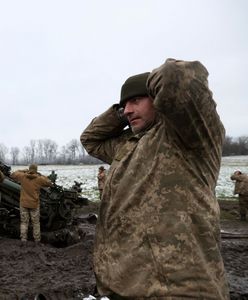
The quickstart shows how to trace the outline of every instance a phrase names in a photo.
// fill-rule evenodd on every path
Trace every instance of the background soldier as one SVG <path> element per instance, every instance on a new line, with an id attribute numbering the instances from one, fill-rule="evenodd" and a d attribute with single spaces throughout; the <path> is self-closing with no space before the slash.
<path id="1" fill-rule="evenodd" d="M 40 204 L 39 195 L 41 187 L 47 187 L 52 186 L 52 182 L 46 177 L 37 172 L 37 165 L 31 164 L 28 170 L 19 170 L 12 173 L 10 177 L 17 181 L 21 183 L 20 206 L 20 235 L 21 241 L 26 242 L 28 237 L 28 231 L 29 221 L 31 217 L 31 219 L 33 230 L 33 237 L 35 242 L 40 242 L 41 238 L 40 229 Z"/>
<path id="2" fill-rule="evenodd" d="M 100 166 L 98 170 L 99 171 L 98 174 L 97 179 L 98 177 L 98 186 L 100 197 L 100 201 L 102 197 L 102 194 L 106 178 L 105 169 L 103 166 Z"/>
<path id="3" fill-rule="evenodd" d="M 51 181 L 54 185 L 57 179 L 57 175 L 53 169 L 51 173 L 51 174 L 47 176 Z"/>
<path id="4" fill-rule="evenodd" d="M 3 182 L 3 181 L 5 177 L 3 173 L 2 173 L 0 169 L 0 183 Z M 0 202 L 1 200 L 1 190 L 0 192 Z"/>
<path id="5" fill-rule="evenodd" d="M 0 171 L 0 184 L 4 179 L 5 177 L 1 170 Z"/>
<path id="6" fill-rule="evenodd" d="M 236 170 L 232 176 L 231 174 L 231 180 L 235 181 L 234 195 L 237 194 L 239 195 L 239 201 L 240 219 L 241 221 L 245 221 L 246 219 L 246 215 L 248 208 L 248 178 L 247 174 L 243 174 L 240 170 Z"/>

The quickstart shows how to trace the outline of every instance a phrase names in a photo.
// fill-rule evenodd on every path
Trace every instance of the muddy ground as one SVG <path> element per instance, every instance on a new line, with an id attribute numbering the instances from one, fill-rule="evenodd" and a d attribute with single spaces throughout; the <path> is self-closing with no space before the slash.
<path id="1" fill-rule="evenodd" d="M 230 287 L 231 299 L 248 299 L 248 221 L 244 222 L 239 220 L 238 205 L 238 201 L 227 201 L 219 201 L 221 209 L 222 248 L 221 250 L 224 261 L 225 266 Z M 233 235 L 229 234 L 225 234 L 225 232 L 232 233 Z M 240 238 L 237 238 L 237 235 L 240 235 Z M 225 239 L 225 235 L 227 236 Z"/>
<path id="2" fill-rule="evenodd" d="M 65 299 L 83 299 L 83 297 L 94 293 L 95 283 L 92 265 L 92 251 L 95 229 L 95 225 L 87 222 L 82 222 L 76 234 L 80 236 L 81 242 L 67 247 L 59 248 L 52 245 L 42 243 L 41 245 L 37 246 L 32 241 L 28 241 L 24 247 L 19 239 L 12 239 L 5 237 L 0 237 L 0 300 L 23 299 L 21 300 L 38 299 L 62 300 Z M 242 222 L 238 220 L 238 207 L 236 201 L 220 201 L 222 212 L 221 227 L 224 232 L 232 233 L 231 238 L 227 238 L 227 234 L 223 232 L 222 239 L 222 252 L 230 286 L 231 299 L 248 299 L 248 240 L 246 237 L 248 233 L 248 222 Z M 96 212 L 98 206 L 94 205 L 89 207 L 82 213 Z M 241 238 L 237 238 L 235 234 L 239 233 L 243 234 Z M 42 294 L 39 298 L 36 294 Z"/>

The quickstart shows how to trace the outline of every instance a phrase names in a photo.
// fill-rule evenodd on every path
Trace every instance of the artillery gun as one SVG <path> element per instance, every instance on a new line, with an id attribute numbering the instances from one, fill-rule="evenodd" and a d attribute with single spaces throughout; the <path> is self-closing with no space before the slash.
<path id="1" fill-rule="evenodd" d="M 73 214 L 74 209 L 88 204 L 88 199 L 81 197 L 77 190 L 70 189 L 66 189 L 54 183 L 52 187 L 46 188 L 41 188 L 40 193 L 40 219 L 42 231 L 55 231 L 64 228 L 72 222 Z M 20 217 L 19 208 L 20 191 L 21 187 L 19 183 L 10 178 L 11 171 L 11 167 L 0 162 L 0 169 L 6 177 L 0 185 L 0 231 L 12 235 L 17 236 L 19 232 Z"/>

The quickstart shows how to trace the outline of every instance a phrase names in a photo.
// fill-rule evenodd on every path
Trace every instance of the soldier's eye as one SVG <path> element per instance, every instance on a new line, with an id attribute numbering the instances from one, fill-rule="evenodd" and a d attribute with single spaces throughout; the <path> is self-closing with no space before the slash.
<path id="1" fill-rule="evenodd" d="M 139 97 L 134 98 L 132 99 L 132 103 L 137 103 L 142 99 Z"/>

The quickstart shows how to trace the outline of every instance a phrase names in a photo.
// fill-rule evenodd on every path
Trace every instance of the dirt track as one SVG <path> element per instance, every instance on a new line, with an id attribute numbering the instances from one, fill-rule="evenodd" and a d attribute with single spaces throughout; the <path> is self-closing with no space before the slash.
<path id="1" fill-rule="evenodd" d="M 36 294 L 41 293 L 46 297 L 42 299 L 58 300 L 69 299 L 81 299 L 85 296 L 94 293 L 95 281 L 92 266 L 92 251 L 95 228 L 94 224 L 81 224 L 81 231 L 84 231 L 81 242 L 65 248 L 57 248 L 43 244 L 37 247 L 32 241 L 27 242 L 27 246 L 23 246 L 19 239 L 0 238 L 0 300 L 24 299 L 29 300 L 33 300 Z M 242 238 L 223 239 L 222 240 L 222 251 L 230 285 L 231 299 L 248 299 L 248 239 Z M 236 203 L 224 204 L 223 210 L 231 212 L 234 218 L 222 220 L 221 227 L 227 232 L 248 234 L 248 222 L 241 222 L 235 219 L 237 214 L 236 209 Z"/>

